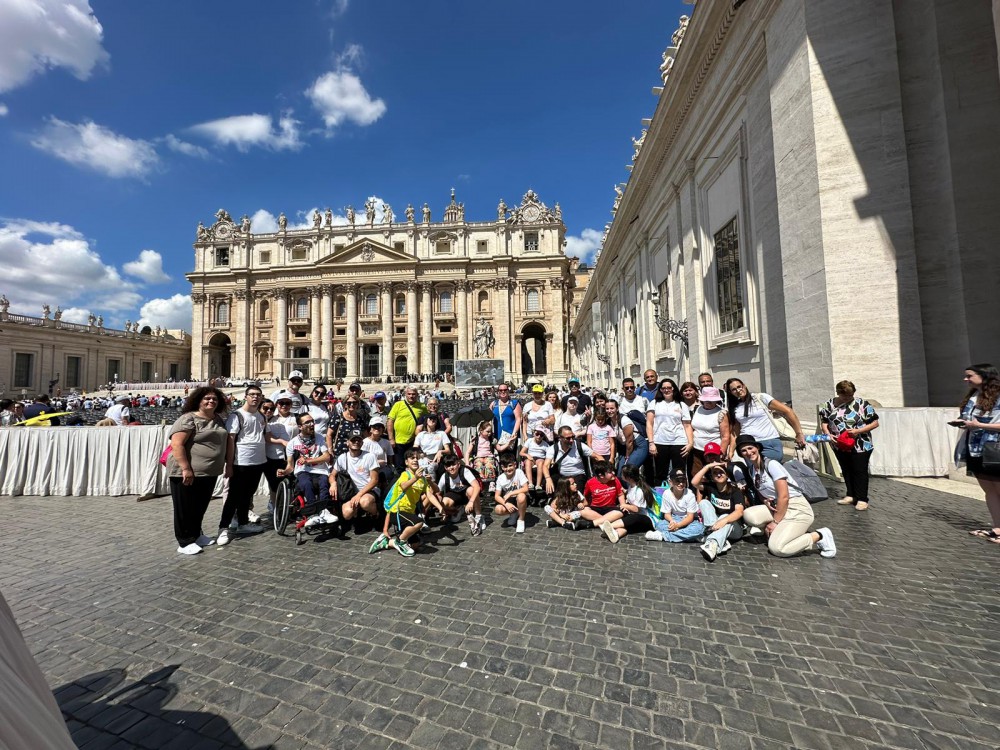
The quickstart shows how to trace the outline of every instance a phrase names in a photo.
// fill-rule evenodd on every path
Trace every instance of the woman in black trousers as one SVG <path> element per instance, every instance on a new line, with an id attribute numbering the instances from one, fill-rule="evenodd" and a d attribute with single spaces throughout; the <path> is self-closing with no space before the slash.
<path id="1" fill-rule="evenodd" d="M 858 512 L 867 510 L 871 502 L 868 494 L 869 480 L 869 465 L 873 447 L 871 432 L 879 426 L 878 416 L 870 403 L 856 396 L 856 388 L 850 380 L 844 380 L 835 385 L 836 395 L 820 409 L 823 433 L 835 438 L 833 446 L 846 486 L 846 496 L 837 502 L 842 505 L 853 504 Z"/>

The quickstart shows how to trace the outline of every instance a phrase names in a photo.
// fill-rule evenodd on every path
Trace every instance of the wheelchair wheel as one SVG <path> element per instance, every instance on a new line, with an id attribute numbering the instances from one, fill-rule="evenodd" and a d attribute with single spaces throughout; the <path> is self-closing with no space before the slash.
<path id="1" fill-rule="evenodd" d="M 273 520 L 275 531 L 280 535 L 284 535 L 288 523 L 290 512 L 290 505 L 293 498 L 291 487 L 287 481 L 283 481 L 279 485 L 276 491 L 274 507 Z"/>

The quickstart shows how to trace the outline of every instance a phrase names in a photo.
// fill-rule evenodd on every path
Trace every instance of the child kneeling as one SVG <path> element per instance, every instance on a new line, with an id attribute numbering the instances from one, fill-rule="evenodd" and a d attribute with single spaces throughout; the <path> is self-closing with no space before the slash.
<path id="1" fill-rule="evenodd" d="M 434 481 L 425 475 L 425 470 L 419 464 L 422 453 L 419 449 L 409 449 L 405 455 L 405 469 L 390 490 L 384 502 L 384 508 L 388 512 L 382 534 L 370 545 L 369 554 L 392 547 L 405 557 L 412 557 L 415 553 L 414 546 L 409 545 L 409 540 L 423 528 L 424 523 L 417 512 L 420 502 L 428 495 L 434 495 L 438 491 Z M 389 538 L 389 526 L 395 527 L 396 536 L 393 540 Z"/>

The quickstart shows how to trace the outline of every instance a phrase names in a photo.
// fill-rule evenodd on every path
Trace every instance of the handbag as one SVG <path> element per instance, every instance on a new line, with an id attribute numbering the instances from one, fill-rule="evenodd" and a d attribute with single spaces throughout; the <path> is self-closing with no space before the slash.
<path id="1" fill-rule="evenodd" d="M 777 431 L 781 440 L 788 442 L 794 442 L 795 438 L 795 430 L 787 420 L 781 415 L 775 416 L 758 395 L 754 395 L 754 399 L 761 407 Z"/>
<path id="2" fill-rule="evenodd" d="M 983 444 L 982 457 L 982 468 L 985 473 L 1000 475 L 1000 442 L 987 442 Z"/>

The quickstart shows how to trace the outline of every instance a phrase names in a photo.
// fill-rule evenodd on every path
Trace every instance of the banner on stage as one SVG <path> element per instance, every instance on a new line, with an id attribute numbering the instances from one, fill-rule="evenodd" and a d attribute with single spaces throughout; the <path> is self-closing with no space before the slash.
<path id="1" fill-rule="evenodd" d="M 497 359 L 476 359 L 474 360 L 454 360 L 455 387 L 460 388 L 492 387 L 504 381 L 505 361 Z"/>

